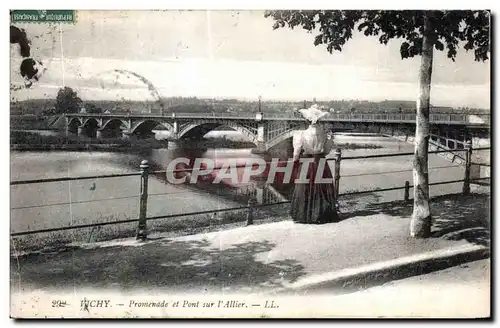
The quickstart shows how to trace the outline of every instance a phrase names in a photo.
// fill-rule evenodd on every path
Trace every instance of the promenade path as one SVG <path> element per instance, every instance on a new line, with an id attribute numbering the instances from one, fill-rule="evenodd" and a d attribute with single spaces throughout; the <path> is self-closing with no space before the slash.
<path id="1" fill-rule="evenodd" d="M 63 250 L 44 253 L 34 253 L 11 257 L 10 265 L 11 269 L 10 278 L 11 292 L 72 290 L 76 292 L 89 289 L 110 290 L 120 290 L 124 293 L 144 292 L 157 293 L 170 292 L 219 294 L 242 293 L 270 293 L 281 290 L 298 291 L 311 287 L 321 293 L 321 283 L 336 273 L 347 273 L 360 268 L 372 268 L 380 264 L 403 259 L 413 260 L 449 252 L 476 251 L 484 247 L 489 248 L 489 195 L 463 195 L 438 197 L 431 203 L 434 220 L 432 239 L 415 239 L 409 237 L 409 223 L 412 205 L 400 202 L 372 205 L 345 214 L 341 222 L 322 225 L 306 225 L 285 221 L 179 237 L 166 237 L 159 235 L 145 242 L 140 242 L 132 238 L 89 244 L 74 245 Z M 336 285 L 328 292 L 346 293 L 383 283 L 394 278 L 393 273 Z M 433 267 L 404 268 L 398 273 L 402 278 L 458 264 L 442 260 Z M 457 261 L 464 262 L 469 258 L 461 256 Z"/>

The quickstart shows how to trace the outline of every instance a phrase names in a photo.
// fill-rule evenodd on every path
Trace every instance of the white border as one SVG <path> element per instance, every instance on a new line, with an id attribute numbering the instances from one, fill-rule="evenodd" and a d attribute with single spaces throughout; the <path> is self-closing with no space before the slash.
<path id="1" fill-rule="evenodd" d="M 123 1 L 88 0 L 84 1 L 76 1 L 70 4 L 77 9 L 151 9 L 155 8 L 170 9 L 296 9 L 330 8 L 335 9 L 468 9 L 492 9 L 494 14 L 498 13 L 497 7 L 500 2 L 491 0 L 477 0 L 473 1 L 459 0 L 440 2 L 433 0 L 423 0 L 410 2 L 398 0 L 360 1 L 353 0 L 332 2 L 312 0 L 304 1 L 294 1 L 246 0 L 237 2 L 228 0 L 213 0 L 209 2 L 201 0 L 163 1 Z M 8 21 L 7 9 L 60 9 L 68 7 L 69 2 L 47 0 L 41 1 L 26 0 L 21 3 L 12 1 L 2 2 L 1 19 L 6 21 L 3 30 L 1 44 L 6 47 L 8 43 L 7 25 Z M 8 159 L 9 153 L 9 105 L 10 100 L 9 91 L 9 70 L 7 66 L 9 53 L 6 49 L 0 53 L 4 63 L 1 67 L 4 78 L 1 90 L 6 106 L 3 110 L 3 116 L 0 121 L 2 134 L 2 152 Z M 8 253 L 9 243 L 7 234 L 9 230 L 9 198 L 10 192 L 9 183 L 10 161 L 4 160 L 2 164 L 4 174 L 1 186 L 5 191 L 1 200 L 4 213 L 1 220 L 6 240 L 1 244 L 5 247 L 2 251 L 5 264 L 9 260 Z M 9 272 L 4 270 L 2 281 L 4 285 L 1 306 L 2 312 L 1 316 L 4 320 L 9 317 Z M 495 29 L 493 32 L 496 40 L 499 22 L 495 19 Z M 86 324 L 97 326 L 110 323 L 91 322 Z M 497 102 L 495 98 L 491 108 L 496 108 Z M 8 319 L 8 325 L 14 325 L 13 320 Z M 499 126 L 497 114 L 494 125 Z M 494 143 L 496 144 L 499 135 L 497 131 Z M 259 325 L 269 325 L 269 323 L 258 322 Z M 496 94 L 497 84 L 491 94 Z M 497 195 L 492 203 L 498 203 Z M 169 325 L 180 324 L 173 322 L 168 322 Z M 498 159 L 496 153 L 494 159 L 496 163 Z M 65 325 L 69 325 L 73 322 L 66 322 Z M 114 322 L 114 324 L 122 324 L 122 322 Z M 495 55 L 497 49 L 492 49 Z M 284 322 L 287 326 L 290 322 Z M 497 312 L 495 307 L 493 313 Z M 39 7 L 43 4 L 44 8 Z"/>
<path id="2" fill-rule="evenodd" d="M 211 1 L 195 0 L 187 0 L 177 1 L 169 0 L 121 1 L 119 4 L 114 1 L 108 1 L 91 0 L 75 2 L 74 9 L 118 9 L 122 10 L 133 9 L 319 9 L 393 9 L 397 10 L 408 9 L 488 9 L 494 7 L 495 2 L 491 0 L 477 0 L 473 1 L 459 0 L 451 1 L 446 3 L 430 0 L 413 1 L 413 2 L 393 0 L 366 1 L 360 0 L 352 0 L 343 2 L 339 1 L 335 2 L 331 1 L 312 0 L 304 1 L 292 0 L 288 1 L 282 0 L 255 0 L 251 1 L 247 0 L 238 1 L 230 0 L 215 0 Z M 41 9 L 38 1 L 28 0 L 11 6 L 11 8 L 20 9 Z M 62 1 L 46 0 L 43 3 L 43 9 L 56 9 L 67 8 L 68 4 Z"/>

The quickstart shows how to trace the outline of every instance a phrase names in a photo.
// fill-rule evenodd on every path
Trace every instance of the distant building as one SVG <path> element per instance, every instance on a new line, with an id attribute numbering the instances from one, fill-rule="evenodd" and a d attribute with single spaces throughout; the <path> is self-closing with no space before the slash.
<path id="1" fill-rule="evenodd" d="M 80 109 L 80 113 L 87 113 L 87 111 L 85 107 L 83 107 Z"/>

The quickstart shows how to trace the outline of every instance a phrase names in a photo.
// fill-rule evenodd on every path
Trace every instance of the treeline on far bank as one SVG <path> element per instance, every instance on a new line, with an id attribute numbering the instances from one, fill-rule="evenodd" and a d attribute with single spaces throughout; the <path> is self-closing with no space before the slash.
<path id="1" fill-rule="evenodd" d="M 11 101 L 10 112 L 14 115 L 55 115 L 65 113 L 75 113 L 83 110 L 90 113 L 149 113 L 158 114 L 172 112 L 201 113 L 206 112 L 213 112 L 220 113 L 225 112 L 240 113 L 256 112 L 260 110 L 265 113 L 292 113 L 294 108 L 302 108 L 315 103 L 338 112 L 351 112 L 390 113 L 394 112 L 411 113 L 415 112 L 416 106 L 415 101 L 393 100 L 388 100 L 376 102 L 361 100 L 342 100 L 320 101 L 313 100 L 293 101 L 262 100 L 260 104 L 258 100 L 220 99 L 208 99 L 193 97 L 179 97 L 163 98 L 157 101 L 134 101 L 122 99 L 117 101 L 101 100 L 82 100 L 74 90 L 69 87 L 59 90 L 57 99 L 33 99 L 21 101 Z M 482 114 L 489 113 L 490 110 L 464 107 L 453 107 L 431 106 L 431 112 L 438 113 L 455 113 Z"/>

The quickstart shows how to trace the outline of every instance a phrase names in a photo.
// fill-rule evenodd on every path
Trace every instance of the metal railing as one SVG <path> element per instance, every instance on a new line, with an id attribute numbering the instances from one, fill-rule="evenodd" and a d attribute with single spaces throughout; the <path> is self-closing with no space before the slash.
<path id="1" fill-rule="evenodd" d="M 148 185 L 149 175 L 154 174 L 161 174 L 187 172 L 191 172 L 197 169 L 191 168 L 183 169 L 150 171 L 148 162 L 144 159 L 140 165 L 140 172 L 127 173 L 123 174 L 100 175 L 77 177 L 69 177 L 12 181 L 10 185 L 21 185 L 78 180 L 135 176 L 141 176 L 139 200 L 140 204 L 138 218 L 96 223 L 84 224 L 52 228 L 27 231 L 14 232 L 9 235 L 12 237 L 33 234 L 111 225 L 138 222 L 136 238 L 142 240 L 146 239 L 148 234 L 147 227 L 147 221 L 204 214 L 208 214 L 231 211 L 242 210 L 247 210 L 247 225 L 253 224 L 254 210 L 258 208 L 289 203 L 289 200 L 273 203 L 261 204 L 257 204 L 253 198 L 249 200 L 247 206 L 243 206 L 175 214 L 147 217 L 147 207 L 148 197 L 165 194 L 148 194 Z M 333 178 L 334 190 L 336 198 L 340 196 L 357 195 L 379 192 L 393 191 L 398 190 L 404 190 L 404 200 L 409 201 L 409 189 L 414 187 L 407 180 L 403 186 L 387 188 L 381 188 L 370 190 L 356 191 L 339 194 L 341 174 L 340 175 L 341 162 L 347 160 L 353 160 L 377 158 L 382 158 L 414 155 L 414 153 L 403 153 L 357 156 L 350 156 L 342 157 L 342 153 L 340 149 L 336 149 L 334 158 L 327 158 L 327 161 L 335 161 Z M 471 165 L 476 164 L 472 162 L 472 152 L 480 150 L 490 150 L 489 147 L 476 148 L 472 149 L 470 141 L 464 149 L 454 151 L 465 152 L 466 162 L 463 179 L 429 183 L 430 186 L 457 183 L 463 183 L 462 193 L 466 195 L 470 193 L 470 184 L 474 181 L 489 180 L 489 177 L 471 179 Z M 385 172 L 371 173 L 371 175 L 395 173 L 413 170 L 398 170 Z M 243 164 L 235 166 L 237 168 L 243 168 L 252 166 L 257 164 Z M 437 151 L 429 151 L 429 154 L 436 154 L 450 151 L 448 150 L 439 150 Z M 104 200 L 135 198 L 138 196 L 129 196 L 125 197 L 118 197 Z M 451 166 L 444 166 L 442 167 L 433 167 L 429 169 L 447 168 Z M 366 175 L 370 175 L 361 173 L 347 176 Z M 270 164 L 273 162 L 268 162 L 265 164 Z M 57 205 L 66 204 L 62 203 Z"/>
<path id="2" fill-rule="evenodd" d="M 94 114 L 86 113 L 79 113 L 63 114 L 68 117 L 128 118 L 169 118 L 198 119 L 203 118 L 208 119 L 212 118 L 223 119 L 256 119 L 259 114 L 262 120 L 304 120 L 300 115 L 288 113 L 267 113 L 215 112 L 200 113 L 164 112 L 163 114 L 138 113 L 119 114 L 105 113 Z M 327 122 L 330 121 L 365 122 L 391 122 L 412 123 L 416 122 L 416 115 L 411 113 L 333 113 L 331 112 L 320 120 Z M 490 115 L 484 114 L 477 115 L 450 113 L 431 113 L 429 116 L 429 122 L 436 124 L 469 124 L 488 125 L 490 122 Z"/>

